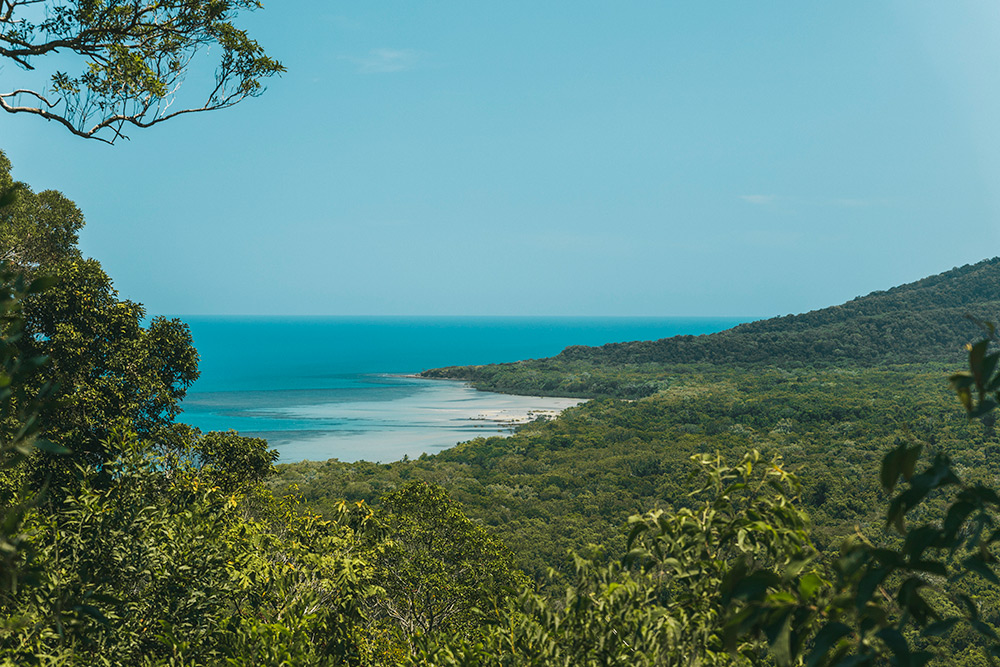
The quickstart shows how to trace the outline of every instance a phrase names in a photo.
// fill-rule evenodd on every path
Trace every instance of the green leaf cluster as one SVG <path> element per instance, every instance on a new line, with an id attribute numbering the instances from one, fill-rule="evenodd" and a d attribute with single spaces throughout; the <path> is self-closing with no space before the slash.
<path id="1" fill-rule="evenodd" d="M 226 108 L 262 92 L 264 79 L 284 71 L 284 66 L 266 54 L 261 46 L 236 24 L 238 15 L 262 7 L 258 0 L 149 0 L 138 2 L 119 0 L 10 0 L 0 15 L 0 56 L 30 71 L 38 67 L 49 72 L 47 84 L 39 80 L 31 88 L 0 92 L 0 108 L 10 113 L 27 113 L 58 122 L 75 135 L 114 143 L 129 128 L 146 128 L 182 114 Z M 207 54 L 216 62 L 214 81 L 196 101 L 188 103 L 178 92 L 194 62 L 205 60 Z M 184 106 L 170 107 L 179 99 L 184 99 Z M 62 68 L 79 67 L 74 74 Z M 73 56 L 56 59 L 59 52 Z"/>

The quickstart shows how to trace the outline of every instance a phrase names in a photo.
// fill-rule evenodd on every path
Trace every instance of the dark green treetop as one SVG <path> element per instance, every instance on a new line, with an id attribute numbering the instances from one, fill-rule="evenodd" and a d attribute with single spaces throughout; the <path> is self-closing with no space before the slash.
<path id="1" fill-rule="evenodd" d="M 441 486 L 415 481 L 382 498 L 380 506 L 386 538 L 375 545 L 371 553 L 372 563 L 384 576 L 379 583 L 385 594 L 372 598 L 368 603 L 373 617 L 394 625 L 408 644 L 417 634 L 430 635 L 443 632 L 471 633 L 483 623 L 483 614 L 502 606 L 505 597 L 527 582 L 526 577 L 514 567 L 512 557 L 507 549 L 481 526 L 468 519 Z"/>
<path id="2" fill-rule="evenodd" d="M 7 258 L 13 268 L 27 274 L 44 274 L 55 280 L 49 289 L 24 299 L 24 331 L 17 344 L 26 357 L 45 356 L 51 361 L 38 369 L 30 386 L 36 389 L 46 384 L 54 386 L 53 400 L 44 407 L 40 416 L 44 437 L 72 449 L 74 455 L 58 459 L 61 465 L 76 461 L 96 466 L 116 454 L 105 445 L 112 431 L 123 425 L 143 438 L 151 435 L 158 429 L 169 425 L 180 411 L 179 402 L 197 375 L 198 358 L 187 326 L 178 320 L 156 317 L 146 325 L 142 305 L 119 298 L 110 279 L 96 260 L 83 258 L 76 246 L 77 236 L 85 221 L 75 205 L 57 192 L 34 193 L 29 186 L 12 181 L 9 161 L 0 153 L 0 191 L 9 193 L 10 204 L 0 212 L 0 256 Z M 57 463 L 37 456 L 38 464 Z"/>
<path id="3" fill-rule="evenodd" d="M 5 198 L 7 204 L 0 208 L 0 260 L 8 262 L 22 271 L 30 273 L 40 265 L 80 256 L 76 246 L 79 231 L 84 225 L 83 215 L 77 207 L 60 193 L 52 190 L 35 193 L 25 184 L 14 181 L 11 175 L 11 162 L 0 150 L 0 198 Z"/>

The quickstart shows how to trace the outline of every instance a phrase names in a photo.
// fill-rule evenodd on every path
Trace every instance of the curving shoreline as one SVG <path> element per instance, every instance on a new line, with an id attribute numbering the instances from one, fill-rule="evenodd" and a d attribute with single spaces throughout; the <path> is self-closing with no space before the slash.
<path id="1" fill-rule="evenodd" d="M 213 418 L 239 423 L 240 434 L 265 438 L 279 453 L 279 462 L 286 463 L 307 460 L 375 461 L 386 462 L 436 453 L 477 437 L 508 436 L 519 426 L 537 419 L 552 419 L 566 409 L 583 403 L 586 399 L 519 395 L 482 391 L 458 380 L 435 381 L 411 375 L 379 374 L 363 376 L 360 390 L 341 394 L 319 391 L 227 392 L 219 394 L 194 394 L 189 397 L 189 414 L 204 418 L 209 427 Z M 372 392 L 367 386 L 382 390 Z"/>

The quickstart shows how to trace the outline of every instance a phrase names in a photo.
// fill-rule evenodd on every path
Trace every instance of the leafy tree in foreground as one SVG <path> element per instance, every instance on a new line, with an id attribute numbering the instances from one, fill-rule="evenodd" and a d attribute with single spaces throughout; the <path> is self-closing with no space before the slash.
<path id="1" fill-rule="evenodd" d="M 710 665 L 759 662 L 764 644 L 752 638 L 738 645 L 735 657 L 726 650 L 722 631 L 727 611 L 726 601 L 720 593 L 736 574 L 757 571 L 774 576 L 790 567 L 800 569 L 816 555 L 808 539 L 808 519 L 796 506 L 799 490 L 798 480 L 783 469 L 778 461 L 763 462 L 758 452 L 750 452 L 737 465 L 728 465 L 717 456 L 701 455 L 695 457 L 699 487 L 693 494 L 704 499 L 693 507 L 673 513 L 658 511 L 631 517 L 630 551 L 623 561 L 602 565 L 596 560 L 574 555 L 576 578 L 561 598 L 550 599 L 526 590 L 510 616 L 481 641 L 427 642 L 412 664 L 479 666 L 519 665 L 530 666 L 568 665 L 592 667 L 692 664 Z M 808 594 L 820 581 L 810 574 Z"/>
<path id="2" fill-rule="evenodd" d="M 262 80 L 285 70 L 235 23 L 239 13 L 261 8 L 259 0 L 3 0 L 0 4 L 0 56 L 30 72 L 39 67 L 45 74 L 29 86 L 0 92 L 0 108 L 9 113 L 30 114 L 59 123 L 75 135 L 113 143 L 129 128 L 146 128 L 183 114 L 226 108 L 263 91 Z M 178 92 L 194 60 L 211 57 L 216 63 L 214 79 L 190 102 Z"/>
<path id="3" fill-rule="evenodd" d="M 35 193 L 25 184 L 13 181 L 11 174 L 11 163 L 0 150 L 0 200 L 6 200 L 6 205 L 0 207 L 0 260 L 7 262 L 29 276 L 42 264 L 50 265 L 63 260 L 80 258 L 80 253 L 76 247 L 79 231 L 84 225 L 83 215 L 79 209 L 59 192 L 51 190 Z"/>
<path id="4" fill-rule="evenodd" d="M 840 558 L 833 564 L 833 577 L 820 593 L 818 602 L 807 603 L 789 594 L 789 576 L 774 580 L 756 573 L 741 578 L 725 591 L 726 599 L 746 605 L 726 625 L 730 643 L 750 632 L 767 636 L 776 663 L 786 666 L 808 658 L 808 664 L 874 664 L 884 658 L 898 665 L 922 665 L 935 658 L 935 645 L 951 660 L 976 662 L 984 653 L 993 661 L 1000 656 L 999 618 L 986 616 L 986 592 L 999 585 L 997 545 L 1000 540 L 1000 493 L 984 483 L 967 483 L 946 453 L 938 452 L 922 471 L 917 472 L 923 444 L 901 443 L 884 456 L 879 480 L 890 494 L 902 480 L 902 489 L 890 499 L 885 522 L 899 538 L 882 547 L 857 538 L 845 540 Z M 954 375 L 951 381 L 971 419 L 988 415 L 1000 402 L 1000 353 L 987 353 L 995 329 L 987 324 L 990 337 L 968 347 L 970 371 Z M 960 657 L 948 652 L 962 633 L 970 637 Z M 934 512 L 934 501 L 945 506 Z"/>
<path id="5" fill-rule="evenodd" d="M 0 263 L 0 422 L 4 426 L 0 440 L 0 539 L 0 601 L 17 592 L 23 585 L 21 579 L 30 572 L 25 563 L 28 537 L 22 526 L 26 514 L 34 504 L 34 498 L 23 493 L 8 475 L 40 446 L 54 453 L 60 450 L 50 443 L 37 440 L 39 425 L 37 420 L 38 410 L 47 393 L 47 387 L 34 394 L 25 393 L 26 380 L 36 367 L 44 363 L 44 357 L 25 357 L 16 345 L 22 334 L 23 321 L 20 315 L 20 305 L 27 294 L 43 290 L 47 282 L 40 278 L 26 284 L 22 276 L 12 271 L 8 265 Z M 6 627 L 6 623 L 0 621 L 0 628 Z"/>
<path id="6" fill-rule="evenodd" d="M 440 486 L 415 481 L 382 498 L 380 506 L 385 538 L 374 545 L 370 557 L 379 577 L 382 594 L 369 599 L 368 606 L 373 620 L 396 628 L 403 642 L 410 644 L 415 636 L 456 633 L 460 636 L 470 636 L 502 606 L 505 598 L 527 583 L 526 577 L 514 567 L 509 552 L 480 526 L 467 518 Z"/>
<path id="7" fill-rule="evenodd" d="M 197 378 L 197 357 L 188 328 L 178 320 L 156 317 L 143 327 L 144 310 L 139 304 L 119 299 L 107 276 L 95 260 L 83 260 L 57 264 L 50 271 L 59 280 L 53 288 L 27 302 L 25 348 L 33 353 L 48 355 L 52 362 L 40 371 L 38 381 L 56 384 L 56 400 L 42 415 L 46 437 L 73 448 L 75 458 L 95 465 L 116 454 L 107 450 L 106 441 L 113 429 L 124 424 L 145 438 L 174 421 L 187 387 Z"/>
<path id="8" fill-rule="evenodd" d="M 55 505 L 33 510 L 26 520 L 36 561 L 36 582 L 0 599 L 0 612 L 16 624 L 0 632 L 0 664 L 145 665 L 245 664 L 264 665 L 352 665 L 361 662 L 361 601 L 368 593 L 368 572 L 358 546 L 367 517 L 346 512 L 336 521 L 324 521 L 304 510 L 294 497 L 276 499 L 260 498 L 260 484 L 252 481 L 225 491 L 212 484 L 210 469 L 197 467 L 185 453 L 159 453 L 133 434 L 122 433 L 112 448 L 122 454 L 99 471 L 81 470 L 81 482 Z"/>
<path id="9" fill-rule="evenodd" d="M 40 429 L 38 414 L 50 392 L 51 386 L 43 386 L 32 392 L 28 378 L 47 360 L 43 356 L 27 356 L 19 346 L 24 334 L 23 302 L 28 295 L 40 293 L 52 285 L 49 278 L 28 279 L 7 260 L 0 260 L 0 600 L 17 593 L 23 577 L 29 569 L 25 567 L 27 535 L 21 530 L 24 518 L 37 499 L 27 497 L 11 474 L 38 446 L 52 453 L 62 453 L 62 449 L 46 441 L 36 439 Z M 2 179 L 4 157 L 0 153 L 0 219 L 8 215 L 18 202 L 19 188 Z M 0 628 L 8 629 L 10 623 L 0 623 Z"/>
<path id="10" fill-rule="evenodd" d="M 54 473 L 62 479 L 72 475 L 71 462 L 83 462 L 94 467 L 118 454 L 105 448 L 110 434 L 121 426 L 147 438 L 174 421 L 187 388 L 197 377 L 197 355 L 187 326 L 178 320 L 156 317 L 144 326 L 142 305 L 118 298 L 111 281 L 97 261 L 83 258 L 75 244 L 84 219 L 77 206 L 55 191 L 35 193 L 27 185 L 12 181 L 9 161 L 0 152 L 0 194 L 6 193 L 10 203 L 0 210 L 0 255 L 17 271 L 27 276 L 46 274 L 55 280 L 48 290 L 27 296 L 23 304 L 23 332 L 16 344 L 25 357 L 48 357 L 50 362 L 37 370 L 28 385 L 36 391 L 43 386 L 54 386 L 53 399 L 43 407 L 39 422 L 43 436 L 74 451 L 72 457 L 34 457 L 35 479 L 39 486 Z"/>

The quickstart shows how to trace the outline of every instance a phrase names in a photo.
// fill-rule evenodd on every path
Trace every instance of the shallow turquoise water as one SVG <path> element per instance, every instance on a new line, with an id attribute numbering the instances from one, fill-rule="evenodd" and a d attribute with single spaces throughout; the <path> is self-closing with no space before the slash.
<path id="1" fill-rule="evenodd" d="M 711 333 L 748 320 L 734 318 L 219 318 L 187 317 L 200 356 L 202 376 L 189 391 L 182 420 L 204 430 L 236 429 L 245 435 L 265 437 L 278 449 L 281 461 L 338 459 L 388 461 L 437 451 L 476 436 L 510 431 L 482 415 L 523 413 L 530 409 L 560 410 L 576 400 L 506 396 L 473 390 L 461 383 L 399 377 L 433 367 L 490 363 L 553 356 L 569 345 L 599 345 L 610 342 L 657 339 L 674 335 Z"/>

